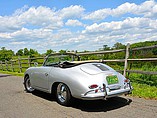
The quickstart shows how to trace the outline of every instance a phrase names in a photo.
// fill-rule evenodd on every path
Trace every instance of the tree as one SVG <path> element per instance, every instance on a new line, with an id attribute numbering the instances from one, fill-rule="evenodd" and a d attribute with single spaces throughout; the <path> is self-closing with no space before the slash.
<path id="1" fill-rule="evenodd" d="M 19 49 L 16 54 L 18 56 L 23 56 L 24 55 L 23 50 L 24 49 Z"/>
<path id="2" fill-rule="evenodd" d="M 52 53 L 54 53 L 56 52 L 50 49 L 46 51 L 46 55 L 48 55 Z"/>
<path id="3" fill-rule="evenodd" d="M 24 48 L 24 55 L 26 56 L 27 55 L 28 57 L 29 54 L 29 50 L 26 48 Z"/>
<path id="4" fill-rule="evenodd" d="M 34 57 L 39 55 L 39 53 L 34 49 L 30 49 L 29 53 L 30 57 Z"/>
<path id="5" fill-rule="evenodd" d="M 14 53 L 12 50 L 8 50 L 4 48 L 6 47 L 2 47 L 0 51 L 0 61 L 5 61 L 5 60 L 9 61 L 9 60 L 13 58 L 11 57 L 15 54 Z"/>
<path id="6" fill-rule="evenodd" d="M 109 48 L 108 45 L 103 45 L 103 50 L 105 51 L 106 50 L 110 50 L 110 46 Z"/>
<path id="7" fill-rule="evenodd" d="M 121 43 L 118 42 L 114 44 L 113 48 L 116 49 L 124 49 L 125 47 L 126 46 Z"/>
<path id="8" fill-rule="evenodd" d="M 3 50 L 6 50 L 5 47 L 0 48 Z"/>
<path id="9" fill-rule="evenodd" d="M 65 54 L 66 52 L 66 50 L 60 50 L 59 53 L 61 54 Z"/>

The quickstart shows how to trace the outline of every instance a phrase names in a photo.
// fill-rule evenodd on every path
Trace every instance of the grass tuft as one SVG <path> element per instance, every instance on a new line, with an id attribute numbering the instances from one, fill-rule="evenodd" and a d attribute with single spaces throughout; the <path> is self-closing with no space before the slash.
<path id="1" fill-rule="evenodd" d="M 3 71 L 0 70 L 0 73 L 6 74 L 10 74 L 16 76 L 24 76 L 24 73 L 13 72 Z"/>
<path id="2" fill-rule="evenodd" d="M 151 99 L 157 99 L 157 87 L 155 86 L 151 86 L 144 84 L 132 83 L 132 85 L 134 89 L 132 92 L 131 96 L 134 96 L 142 98 Z"/>

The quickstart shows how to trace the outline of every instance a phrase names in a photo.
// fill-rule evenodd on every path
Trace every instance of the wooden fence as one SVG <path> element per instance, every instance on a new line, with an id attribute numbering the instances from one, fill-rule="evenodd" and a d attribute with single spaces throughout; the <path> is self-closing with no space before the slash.
<path id="1" fill-rule="evenodd" d="M 141 74 L 156 75 L 157 73 L 157 71 L 153 72 L 152 71 L 148 71 L 132 70 L 127 70 L 128 66 L 128 62 L 134 62 L 141 61 L 143 62 L 152 61 L 150 62 L 154 61 L 152 62 L 156 61 L 157 63 L 157 58 L 150 58 L 134 59 L 129 59 L 129 52 L 134 51 L 142 50 L 151 49 L 157 48 L 157 45 L 144 47 L 130 49 L 130 44 L 127 44 L 126 49 L 112 50 L 106 51 L 92 52 L 80 53 L 77 54 L 81 56 L 86 55 L 101 54 L 114 53 L 121 52 L 125 52 L 125 59 L 121 59 L 107 60 L 102 60 L 102 62 L 124 62 L 124 66 L 123 75 L 126 76 L 126 72 L 131 73 L 137 73 Z M 117 71 L 121 71 L 123 70 L 119 70 Z"/>
<path id="2" fill-rule="evenodd" d="M 40 57 L 30 58 L 28 55 L 28 58 L 19 58 L 21 57 L 17 58 L 19 59 L 13 60 L 2 62 L 1 60 L 0 64 L 1 64 L 0 70 L 6 71 L 10 71 L 14 72 L 17 71 L 21 73 L 23 72 L 23 69 L 26 69 L 30 67 L 34 66 L 34 62 L 31 60 L 42 60 L 42 62 L 39 62 L 39 64 L 43 64 L 41 63 L 44 61 L 45 57 Z"/>
<path id="3" fill-rule="evenodd" d="M 134 51 L 149 49 L 157 48 L 157 45 L 144 47 L 130 49 L 130 44 L 127 44 L 126 49 L 112 50 L 105 51 L 93 52 L 75 53 L 80 56 L 88 55 L 101 54 L 116 53 L 121 52 L 125 52 L 125 59 L 121 59 L 107 60 L 102 60 L 102 62 L 122 62 L 124 63 L 124 67 L 123 74 L 125 77 L 127 72 L 130 73 L 138 73 L 143 74 L 156 75 L 157 73 L 157 71 L 152 72 L 150 71 L 131 70 L 128 70 L 128 62 L 135 62 L 140 61 L 144 62 L 148 61 L 155 62 L 153 61 L 157 62 L 157 58 L 150 58 L 134 59 L 129 59 L 129 52 Z M 46 57 L 39 57 L 33 58 L 27 57 L 29 58 L 19 58 L 16 60 L 7 61 L 3 62 L 1 60 L 0 65 L 0 70 L 5 70 L 14 72 L 18 70 L 18 72 L 22 73 L 24 68 L 25 69 L 32 66 L 33 64 L 34 66 L 34 62 L 31 60 L 40 60 L 42 61 L 38 62 L 39 64 L 43 64 L 39 62 L 43 62 L 44 58 Z"/>

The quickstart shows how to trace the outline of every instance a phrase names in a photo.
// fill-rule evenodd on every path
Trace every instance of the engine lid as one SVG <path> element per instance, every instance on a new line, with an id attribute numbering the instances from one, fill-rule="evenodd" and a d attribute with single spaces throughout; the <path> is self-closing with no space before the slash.
<path id="1" fill-rule="evenodd" d="M 81 65 L 80 69 L 84 72 L 88 73 L 89 74 L 99 74 L 106 71 L 106 72 L 110 70 L 102 64 L 100 63 L 93 63 L 91 64 L 85 64 Z"/>

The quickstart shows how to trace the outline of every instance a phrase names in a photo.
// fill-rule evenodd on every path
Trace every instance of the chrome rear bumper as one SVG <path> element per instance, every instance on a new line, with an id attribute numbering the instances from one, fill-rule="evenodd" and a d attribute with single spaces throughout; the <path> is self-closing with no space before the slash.
<path id="1" fill-rule="evenodd" d="M 81 97 L 81 99 L 86 100 L 97 100 L 101 99 L 106 100 L 108 98 L 109 98 L 122 95 L 124 94 L 127 95 L 125 94 L 130 94 L 133 89 L 130 83 L 128 83 L 129 85 L 129 87 L 125 88 L 121 89 L 123 88 L 116 90 L 111 90 L 107 87 L 104 85 L 103 91 L 99 93 L 91 93 L 91 95 L 88 91 L 86 94 L 82 94 Z"/>

